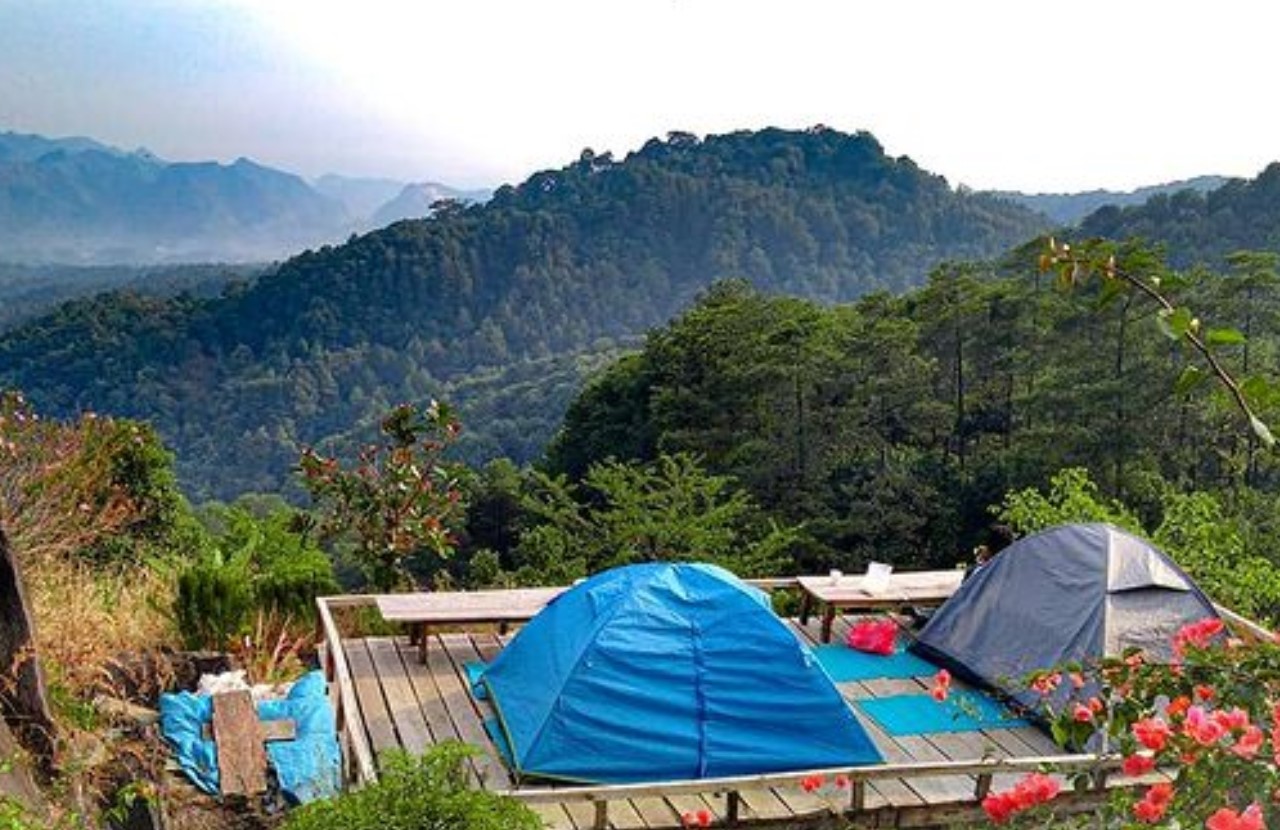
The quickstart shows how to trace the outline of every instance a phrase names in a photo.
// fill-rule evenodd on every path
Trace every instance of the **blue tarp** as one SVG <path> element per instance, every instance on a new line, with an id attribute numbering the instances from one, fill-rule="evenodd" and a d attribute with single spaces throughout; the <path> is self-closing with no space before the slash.
<path id="1" fill-rule="evenodd" d="M 858 706 L 891 736 L 923 735 L 931 733 L 973 731 L 996 728 L 1013 728 L 1030 725 L 1027 721 L 1019 718 L 1008 709 L 981 692 L 974 690 L 955 690 L 944 703 L 936 701 L 928 694 L 900 695 L 859 701 Z"/>
<path id="2" fill-rule="evenodd" d="M 586 782 L 618 783 L 727 776 L 880 762 L 881 756 L 815 658 L 773 612 L 766 595 L 718 567 L 701 564 L 652 563 L 609 570 L 565 592 L 532 620 L 482 675 L 519 775 Z"/>
<path id="3" fill-rule="evenodd" d="M 337 794 L 340 784 L 341 760 L 333 714 L 327 698 L 326 685 L 321 671 L 313 671 L 297 681 L 285 699 L 258 703 L 258 713 L 261 720 L 293 719 L 297 725 L 296 739 L 289 741 L 273 741 L 267 744 L 267 753 L 285 796 L 297 804 Z M 217 795 L 219 780 L 215 742 L 202 737 L 203 726 L 212 721 L 212 697 L 186 692 L 160 695 L 161 731 L 173 747 L 178 761 L 190 779 L 205 792 Z"/>
<path id="4" fill-rule="evenodd" d="M 814 650 L 816 657 L 833 680 L 838 683 L 843 682 L 887 678 L 898 679 L 929 676 L 937 672 L 937 667 L 908 651 L 899 650 L 889 655 L 885 655 L 863 652 L 844 645 L 833 644 L 817 646 Z"/>

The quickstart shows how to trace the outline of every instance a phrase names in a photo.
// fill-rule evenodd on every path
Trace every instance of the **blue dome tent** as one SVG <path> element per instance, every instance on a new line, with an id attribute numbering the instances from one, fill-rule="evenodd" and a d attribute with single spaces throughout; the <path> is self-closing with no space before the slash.
<path id="1" fill-rule="evenodd" d="M 481 676 L 510 747 L 511 761 L 518 776 L 595 783 L 625 783 L 708 778 L 881 762 L 881 756 L 822 668 L 772 610 L 767 596 L 719 567 L 702 564 L 651 563 L 609 570 L 566 591 L 529 623 Z"/>

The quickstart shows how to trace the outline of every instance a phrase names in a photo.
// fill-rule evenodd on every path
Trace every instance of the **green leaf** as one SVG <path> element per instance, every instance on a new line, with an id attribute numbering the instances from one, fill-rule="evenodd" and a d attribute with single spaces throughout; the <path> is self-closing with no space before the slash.
<path id="1" fill-rule="evenodd" d="M 1207 376 L 1199 367 L 1190 365 L 1184 368 L 1184 369 L 1175 383 L 1174 390 L 1176 395 L 1185 395 L 1189 393 L 1206 380 Z"/>
<path id="2" fill-rule="evenodd" d="M 1157 320 L 1166 336 L 1175 340 L 1182 339 L 1187 333 L 1191 331 L 1193 318 L 1191 312 L 1185 308 L 1178 308 L 1171 311 L 1163 309 L 1158 316 Z"/>
<path id="3" fill-rule="evenodd" d="M 1128 285 L 1119 280 L 1112 278 L 1105 278 L 1102 283 L 1097 302 L 1098 308 L 1104 308 L 1108 307 L 1118 298 L 1128 293 Z"/>
<path id="4" fill-rule="evenodd" d="M 1227 328 L 1223 329 L 1212 329 L 1208 330 L 1205 336 L 1206 343 L 1213 345 L 1236 345 L 1244 343 L 1246 339 L 1243 333 L 1236 329 L 1232 328 Z"/>
<path id="5" fill-rule="evenodd" d="M 1263 444 L 1269 448 L 1275 446 L 1275 438 L 1271 431 L 1265 423 L 1255 415 L 1250 415 L 1250 424 L 1255 434 Z"/>

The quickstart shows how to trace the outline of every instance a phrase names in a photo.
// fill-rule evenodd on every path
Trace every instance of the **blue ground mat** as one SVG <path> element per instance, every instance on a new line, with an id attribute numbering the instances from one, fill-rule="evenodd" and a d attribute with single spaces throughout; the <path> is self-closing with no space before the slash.
<path id="1" fill-rule="evenodd" d="M 970 690 L 958 690 L 953 692 L 945 702 L 939 703 L 927 694 L 902 695 L 858 701 L 856 705 L 892 736 L 904 736 L 943 732 L 973 731 L 992 728 L 1009 728 L 1029 725 L 1027 721 L 1017 717 L 1005 707 L 981 692 Z"/>
<path id="2" fill-rule="evenodd" d="M 818 661 L 835 682 L 842 682 L 886 678 L 896 679 L 931 676 L 937 672 L 937 667 L 911 652 L 899 651 L 889 655 L 881 655 L 864 652 L 842 645 L 821 645 L 812 649 Z"/>
<path id="3" fill-rule="evenodd" d="M 487 663 L 481 662 L 467 662 L 463 666 L 469 686 L 473 696 L 478 700 L 486 700 L 488 697 L 487 689 L 481 681 L 482 676 L 487 667 Z"/>

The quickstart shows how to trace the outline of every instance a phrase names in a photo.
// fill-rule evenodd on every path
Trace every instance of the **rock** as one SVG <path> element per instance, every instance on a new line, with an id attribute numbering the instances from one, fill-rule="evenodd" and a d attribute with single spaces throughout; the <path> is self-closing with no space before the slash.
<path id="1" fill-rule="evenodd" d="M 44 676 L 35 649 L 34 624 L 25 596 L 19 565 L 0 528 L 0 667 L 16 667 L 15 677 L 4 679 L 12 684 L 11 692 L 0 697 L 4 717 L 15 730 L 23 746 L 32 753 L 42 773 L 50 773 L 53 767 L 56 743 L 56 733 L 49 706 Z"/>
<path id="2" fill-rule="evenodd" d="M 36 776 L 33 772 L 26 752 L 21 748 L 13 734 L 3 720 L 0 720 L 0 757 L 9 762 L 0 767 L 0 795 L 15 802 L 31 815 L 41 820 L 47 819 L 49 812 L 48 803 L 36 782 Z"/>
<path id="3" fill-rule="evenodd" d="M 116 721 L 138 726 L 148 726 L 159 722 L 160 716 L 159 712 L 154 709 L 124 700 L 103 695 L 94 698 L 94 706 L 101 713 Z"/>

